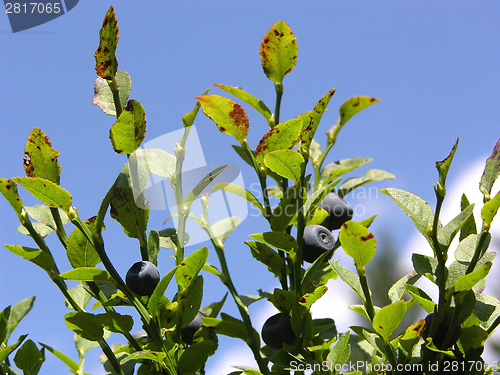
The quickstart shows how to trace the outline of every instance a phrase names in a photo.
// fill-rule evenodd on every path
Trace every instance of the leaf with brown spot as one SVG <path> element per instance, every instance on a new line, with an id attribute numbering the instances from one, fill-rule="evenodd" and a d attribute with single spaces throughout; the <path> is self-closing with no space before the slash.
<path id="1" fill-rule="evenodd" d="M 119 34 L 118 26 L 113 6 L 111 6 L 106 13 L 100 32 L 100 39 L 99 46 L 94 55 L 96 62 L 95 68 L 97 75 L 104 79 L 111 80 L 116 74 L 118 63 L 115 54 L 118 42 Z"/>
<path id="2" fill-rule="evenodd" d="M 50 207 L 55 207 L 63 209 L 67 214 L 72 202 L 72 197 L 70 193 L 58 185 L 48 180 L 37 177 L 17 177 L 12 179 L 28 190 L 34 197 Z"/>
<path id="3" fill-rule="evenodd" d="M 382 309 L 377 312 L 373 319 L 373 327 L 377 333 L 378 333 L 385 339 L 389 339 L 389 338 L 399 325 L 404 316 L 406 312 L 406 305 L 405 301 L 398 301 L 382 308 Z"/>
<path id="4" fill-rule="evenodd" d="M 297 42 L 289 26 L 284 21 L 277 21 L 265 35 L 261 44 L 260 51 L 261 61 L 264 72 L 269 79 L 276 83 L 281 83 L 285 75 L 291 72 L 294 68 L 296 64 L 298 51 Z"/>
<path id="5" fill-rule="evenodd" d="M 263 136 L 256 149 L 255 154 L 256 160 L 262 167 L 264 164 L 264 156 L 272 151 L 290 149 L 297 141 L 300 135 L 302 128 L 303 119 L 299 117 L 281 123 L 271 129 Z"/>
<path id="6" fill-rule="evenodd" d="M 23 207 L 23 203 L 18 194 L 18 191 L 16 183 L 13 180 L 0 178 L 0 192 L 5 198 L 9 203 L 15 211 L 21 220 L 21 215 Z"/>
<path id="7" fill-rule="evenodd" d="M 486 161 L 486 164 L 480 182 L 480 189 L 483 194 L 487 193 L 488 195 L 491 194 L 491 190 L 494 183 L 498 177 L 500 173 L 500 138 L 495 145 L 492 152 Z"/>
<path id="8" fill-rule="evenodd" d="M 333 89 L 328 92 L 319 100 L 315 106 L 312 111 L 308 112 L 310 120 L 307 124 L 305 120 L 303 124 L 305 126 L 301 135 L 302 149 L 308 153 L 313 138 L 327 106 L 328 106 L 329 102 L 335 93 L 337 89 Z"/>
<path id="9" fill-rule="evenodd" d="M 218 87 L 227 92 L 242 100 L 249 105 L 255 109 L 264 116 L 268 122 L 271 118 L 272 114 L 270 110 L 263 101 L 259 100 L 250 94 L 237 87 L 234 87 L 226 85 L 218 84 L 214 84 L 214 86 Z"/>
<path id="10" fill-rule="evenodd" d="M 31 131 L 26 144 L 23 163 L 26 174 L 29 177 L 38 177 L 46 179 L 59 185 L 60 177 L 61 167 L 57 159 L 59 155 L 59 151 L 53 149 L 50 141 L 43 131 L 38 128 L 36 128 Z"/>
<path id="11" fill-rule="evenodd" d="M 247 115 L 243 108 L 237 103 L 227 98 L 216 95 L 203 95 L 195 98 L 200 104 L 205 115 L 214 121 L 222 133 L 232 135 L 241 143 L 246 139 L 249 127 L 249 123 Z"/>
<path id="12" fill-rule="evenodd" d="M 356 114 L 364 109 L 381 100 L 382 99 L 377 99 L 372 97 L 364 96 L 357 96 L 348 100 L 342 104 L 339 111 L 340 113 L 340 121 L 339 126 L 341 127 L 351 118 Z"/>
<path id="13" fill-rule="evenodd" d="M 254 241 L 246 241 L 245 244 L 250 248 L 252 256 L 257 260 L 267 266 L 269 271 L 273 273 L 276 277 L 280 277 L 284 271 L 285 265 L 283 259 L 279 256 L 277 252 L 268 246 L 262 243 Z"/>
<path id="14" fill-rule="evenodd" d="M 134 100 L 129 100 L 126 107 L 122 112 L 117 120 L 111 128 L 109 132 L 109 136 L 115 152 L 122 154 L 131 154 L 141 145 L 146 133 L 146 119 L 144 109 L 138 101 Z"/>
<path id="15" fill-rule="evenodd" d="M 353 258 L 356 265 L 356 267 L 363 267 L 368 264 L 375 254 L 376 240 L 371 232 L 364 226 L 356 222 L 348 221 L 342 225 L 341 231 L 339 237 L 342 247 L 346 254 Z"/>
<path id="16" fill-rule="evenodd" d="M 198 274 L 205 264 L 208 258 L 208 248 L 204 246 L 189 256 L 185 258 L 183 264 L 179 265 L 179 266 L 176 272 L 176 278 L 177 284 L 183 288 L 184 290 L 188 288 L 191 283 L 191 280 L 195 279 Z"/>

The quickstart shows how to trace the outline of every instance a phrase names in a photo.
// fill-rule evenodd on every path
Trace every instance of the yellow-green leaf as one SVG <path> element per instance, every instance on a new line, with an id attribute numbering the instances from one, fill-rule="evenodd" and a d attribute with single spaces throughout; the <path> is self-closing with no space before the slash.
<path id="1" fill-rule="evenodd" d="M 26 174 L 29 177 L 38 177 L 46 179 L 58 184 L 59 184 L 61 167 L 57 159 L 59 155 L 59 151 L 53 149 L 49 139 L 41 129 L 35 128 L 30 133 L 25 149 L 23 163 Z"/>
<path id="2" fill-rule="evenodd" d="M 264 159 L 264 163 L 266 167 L 267 167 L 282 177 L 294 180 L 296 183 L 300 178 L 304 163 L 305 163 L 304 159 L 300 153 L 294 150 L 277 150 L 265 155 Z"/>
<path id="3" fill-rule="evenodd" d="M 234 136 L 239 142 L 243 142 L 247 136 L 249 127 L 249 123 L 247 115 L 243 108 L 237 103 L 227 98 L 222 97 L 218 95 L 203 95 L 195 98 L 200 104 L 205 115 L 214 121 L 218 128 L 222 133 Z"/>
<path id="4" fill-rule="evenodd" d="M 375 254 L 376 240 L 372 233 L 360 223 L 349 221 L 342 225 L 341 231 L 339 237 L 342 247 L 346 253 L 348 255 L 353 258 L 356 265 L 358 267 L 364 266 L 369 263 Z"/>
<path id="5" fill-rule="evenodd" d="M 277 21 L 266 34 L 261 44 L 260 51 L 261 61 L 264 72 L 269 79 L 276 83 L 281 83 L 285 75 L 292 71 L 296 64 L 298 49 L 296 39 L 288 25 L 282 21 Z"/>
<path id="6" fill-rule="evenodd" d="M 21 220 L 21 215 L 23 207 L 23 203 L 18 194 L 17 185 L 13 180 L 0 178 L 0 192 L 5 198 L 9 203 L 15 211 Z"/>
<path id="7" fill-rule="evenodd" d="M 406 305 L 405 301 L 399 301 L 397 302 L 386 306 L 377 312 L 373 320 L 373 327 L 377 333 L 379 333 L 384 339 L 388 339 L 399 325 L 406 312 Z"/>
<path id="8" fill-rule="evenodd" d="M 46 179 L 35 177 L 17 177 L 13 179 L 27 190 L 35 197 L 50 207 L 55 207 L 63 209 L 67 214 L 72 202 L 72 197 L 70 193 L 56 184 Z"/>
<path id="9" fill-rule="evenodd" d="M 109 136 L 115 151 L 120 154 L 130 154 L 136 150 L 141 144 L 145 136 L 146 130 L 146 120 L 144 108 L 142 107 L 140 103 L 134 100 L 129 100 L 126 107 L 122 112 L 117 120 L 111 128 L 109 134 Z"/>
<path id="10" fill-rule="evenodd" d="M 115 54 L 118 42 L 119 34 L 118 26 L 113 6 L 111 6 L 106 13 L 100 32 L 100 39 L 99 46 L 94 55 L 96 62 L 95 68 L 97 75 L 104 79 L 111 80 L 116 74 L 118 63 Z"/>

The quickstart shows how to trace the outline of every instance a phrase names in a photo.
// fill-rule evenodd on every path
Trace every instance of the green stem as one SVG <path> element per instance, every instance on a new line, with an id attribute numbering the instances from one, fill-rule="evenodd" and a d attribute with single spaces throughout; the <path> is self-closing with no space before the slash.
<path id="1" fill-rule="evenodd" d="M 267 185 L 266 180 L 267 176 L 265 171 L 261 169 L 256 160 L 254 153 L 250 149 L 248 143 L 246 139 L 241 142 L 241 146 L 246 153 L 250 160 L 254 168 L 259 179 L 263 196 L 264 204 L 264 216 L 269 222 L 271 217 L 271 209 L 267 189 Z"/>
<path id="2" fill-rule="evenodd" d="M 360 279 L 360 281 L 365 298 L 364 298 L 363 302 L 368 315 L 371 321 L 373 321 L 375 315 L 375 311 L 368 283 L 365 272 L 365 270 L 364 266 L 360 266 L 356 265 L 357 272 Z"/>
<path id="3" fill-rule="evenodd" d="M 67 246 L 68 238 L 64 228 L 58 208 L 50 207 L 50 209 L 51 213 L 56 225 L 56 234 L 65 249 L 67 248 Z"/>
<path id="4" fill-rule="evenodd" d="M 281 102 L 283 94 L 283 86 L 282 82 L 275 82 L 276 99 L 275 110 L 275 122 L 274 126 L 278 125 L 280 123 L 279 118 L 280 120 L 280 112 Z"/>
<path id="5" fill-rule="evenodd" d="M 102 349 L 104 353 L 110 362 L 114 370 L 120 375 L 124 375 L 123 371 L 122 371 L 120 363 L 111 349 L 104 338 L 99 338 L 98 343 Z"/>
<path id="6" fill-rule="evenodd" d="M 302 276 L 302 271 L 303 235 L 306 221 L 303 210 L 303 200 L 305 193 L 306 195 L 305 189 L 302 184 L 304 178 L 301 178 L 301 183 L 298 189 L 298 195 L 297 200 L 298 204 L 297 219 L 297 239 L 298 247 L 293 258 L 293 269 L 294 287 L 296 295 L 302 296 L 301 286 Z"/>
<path id="7" fill-rule="evenodd" d="M 116 118 L 118 119 L 122 111 L 121 104 L 119 96 L 118 86 L 114 76 L 113 75 L 112 79 L 107 81 L 109 87 L 112 93 L 116 112 Z"/>
<path id="8" fill-rule="evenodd" d="M 260 353 L 260 346 L 255 337 L 254 331 L 247 306 L 244 304 L 236 290 L 231 278 L 224 253 L 224 245 L 213 233 L 209 224 L 208 215 L 206 215 L 202 228 L 207 232 L 216 251 L 221 266 L 222 278 L 221 278 L 231 294 L 235 302 L 246 327 L 250 342 L 249 346 L 259 367 L 261 373 L 265 375 L 269 375 L 269 371 L 265 362 Z"/>
<path id="9" fill-rule="evenodd" d="M 431 240 L 433 241 L 434 249 L 438 261 L 437 276 L 438 280 L 437 281 L 439 289 L 439 308 L 442 309 L 445 304 L 446 283 L 445 272 L 445 265 L 446 261 L 445 257 L 446 253 L 444 253 L 438 240 L 438 231 L 439 217 L 444 197 L 436 193 L 437 198 L 436 211 L 434 217 Z"/>
<path id="10" fill-rule="evenodd" d="M 330 143 L 328 143 L 325 149 L 319 156 L 315 166 L 314 167 L 314 191 L 316 191 L 321 187 L 320 184 L 320 179 L 322 166 L 327 155 L 334 144 L 334 142 Z"/>

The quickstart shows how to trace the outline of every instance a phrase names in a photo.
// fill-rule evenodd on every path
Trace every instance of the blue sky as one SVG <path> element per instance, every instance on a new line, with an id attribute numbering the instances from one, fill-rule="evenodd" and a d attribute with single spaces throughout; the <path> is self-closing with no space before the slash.
<path id="1" fill-rule="evenodd" d="M 194 98 L 215 83 L 239 86 L 274 108 L 274 87 L 262 72 L 258 50 L 264 34 L 277 20 L 284 20 L 296 35 L 299 51 L 296 69 L 285 78 L 281 120 L 286 120 L 307 111 L 330 89 L 337 88 L 316 135 L 322 146 L 326 140 L 324 132 L 335 123 L 341 103 L 356 95 L 374 96 L 383 100 L 354 117 L 342 131 L 326 162 L 367 155 L 375 160 L 352 177 L 364 173 L 369 167 L 391 171 L 398 179 L 376 183 L 376 188 L 395 187 L 411 191 L 434 204 L 433 184 L 438 177 L 433 163 L 447 156 L 457 136 L 461 138 L 449 177 L 452 182 L 468 164 L 488 156 L 499 136 L 500 105 L 496 104 L 500 85 L 499 3 L 495 1 L 281 1 L 204 1 L 176 2 L 81 1 L 71 12 L 49 23 L 12 35 L 6 14 L 0 18 L 0 108 L 1 112 L 0 177 L 23 176 L 22 159 L 28 133 L 38 126 L 48 135 L 54 148 L 60 151 L 61 185 L 73 194 L 73 202 L 83 219 L 95 215 L 101 200 L 126 160 L 114 152 L 107 136 L 114 119 L 92 105 L 95 53 L 103 17 L 110 5 L 115 7 L 120 30 L 118 50 L 119 69 L 128 71 L 132 79 L 132 97 L 145 107 L 148 127 L 145 142 L 182 127 L 180 118 L 195 106 Z M 0 272 L 4 281 L 0 289 L 0 308 L 36 294 L 35 308 L 18 328 L 16 334 L 30 333 L 30 338 L 50 345 L 76 359 L 71 332 L 65 325 L 63 298 L 44 272 L 5 250 L 0 251 Z M 271 290 L 277 282 L 253 259 L 243 243 L 249 234 L 268 230 L 263 219 L 248 217 L 226 241 L 226 253 L 240 294 L 255 294 L 257 289 Z M 373 229 L 375 237 L 389 232 L 399 250 L 413 233 L 411 222 L 385 195 L 375 195 L 371 200 L 348 198 L 351 204 L 366 207 L 366 216 L 379 213 Z M 231 147 L 234 138 L 221 134 L 212 122 L 201 114 L 195 122 L 206 160 L 210 163 L 229 162 L 240 166 L 247 187 L 257 180 L 252 171 L 237 159 Z M 140 256 L 137 240 L 126 238 L 118 225 L 107 217 L 105 236 L 107 250 L 122 275 Z M 17 218 L 5 201 L 0 198 L 0 243 L 32 246 L 30 239 L 17 233 Z M 254 109 L 246 108 L 250 119 L 249 145 L 254 148 L 268 126 Z M 204 304 L 221 299 L 225 292 L 220 282 L 207 275 Z M 71 267 L 53 234 L 47 239 L 62 271 Z M 54 374 L 66 368 L 49 354 L 40 374 Z M 165 274 L 173 264 L 166 250 L 160 256 L 160 273 Z M 154 213 L 149 228 L 162 229 L 166 213 Z M 87 361 L 86 372 L 97 373 L 97 348 Z M 22 197 L 27 205 L 38 204 L 22 190 Z M 223 311 L 236 315 L 236 308 L 229 302 Z M 220 350 L 230 347 L 235 340 L 223 339 Z M 251 313 L 256 313 L 267 301 L 251 307 Z M 215 87 L 211 93 L 224 94 Z M 219 264 L 213 254 L 209 261 Z"/>

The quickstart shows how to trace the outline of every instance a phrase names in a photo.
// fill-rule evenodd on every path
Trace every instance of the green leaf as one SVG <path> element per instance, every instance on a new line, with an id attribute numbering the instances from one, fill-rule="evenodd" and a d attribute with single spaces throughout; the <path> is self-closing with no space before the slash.
<path id="1" fill-rule="evenodd" d="M 88 281 L 106 281 L 111 279 L 110 275 L 107 271 L 95 268 L 87 267 L 82 267 L 72 270 L 68 271 L 59 275 L 63 279 L 69 280 Z"/>
<path id="2" fill-rule="evenodd" d="M 298 243 L 296 242 L 295 238 L 287 233 L 283 232 L 264 232 L 266 233 L 261 233 L 249 235 L 249 237 L 256 240 L 264 243 L 268 245 L 291 254 L 295 252 L 298 247 Z"/>
<path id="3" fill-rule="evenodd" d="M 30 217 L 45 225 L 51 229 L 56 231 L 56 224 L 53 218 L 52 213 L 49 207 L 45 205 L 37 205 L 30 207 L 24 207 L 24 208 Z M 67 224 L 69 221 L 67 214 L 63 211 L 59 209 L 59 213 L 61 218 L 61 221 L 63 225 Z"/>
<path id="4" fill-rule="evenodd" d="M 156 316 L 157 310 L 161 304 L 161 298 L 164 294 L 171 280 L 176 272 L 178 267 L 176 266 L 171 270 L 161 279 L 159 283 L 156 287 L 148 301 L 147 309 L 152 316 Z"/>
<path id="5" fill-rule="evenodd" d="M 331 192 L 332 192 L 334 188 L 340 181 L 340 179 L 325 186 L 321 187 L 314 192 L 311 196 L 306 199 L 303 206 L 303 210 L 305 214 L 305 217 L 307 217 L 311 214 L 312 210 L 316 208 L 319 203 Z"/>
<path id="6" fill-rule="evenodd" d="M 406 303 L 403 301 L 399 301 L 383 307 L 379 312 L 377 312 L 373 319 L 373 327 L 383 338 L 388 340 L 400 323 L 406 312 Z"/>
<path id="7" fill-rule="evenodd" d="M 201 318 L 203 326 L 207 327 L 211 327 L 216 333 L 235 338 L 239 338 L 249 344 L 250 342 L 246 328 L 244 322 L 226 314 L 222 313 L 222 320 L 214 318 L 204 317 Z M 260 348 L 260 338 L 257 332 L 253 329 L 253 334 L 256 340 Z"/>
<path id="8" fill-rule="evenodd" d="M 59 155 L 59 151 L 53 149 L 50 141 L 43 131 L 38 128 L 34 128 L 30 134 L 25 149 L 23 163 L 26 174 L 29 177 L 37 177 L 45 179 L 59 185 L 60 179 L 61 167 L 58 160 Z"/>
<path id="9" fill-rule="evenodd" d="M 145 233 L 149 216 L 149 210 L 140 208 L 138 205 L 141 200 L 144 196 L 141 194 L 136 198 L 135 196 L 129 180 L 130 174 L 128 164 L 125 164 L 118 178 L 118 182 L 113 190 L 112 196 L 110 202 L 110 214 L 112 218 L 120 223 L 126 235 L 132 238 L 139 238 L 139 236 L 145 235 Z"/>
<path id="10" fill-rule="evenodd" d="M 325 185 L 332 181 L 336 178 L 342 175 L 360 167 L 372 161 L 374 159 L 367 157 L 359 157 L 357 158 L 352 158 L 340 160 L 336 162 L 331 163 L 325 166 L 321 172 L 320 179 L 320 185 Z"/>
<path id="11" fill-rule="evenodd" d="M 305 161 L 302 155 L 298 152 L 294 150 L 277 150 L 265 155 L 264 160 L 264 164 L 270 169 L 279 175 L 284 178 L 291 179 L 297 182 L 300 178 Z"/>
<path id="12" fill-rule="evenodd" d="M 103 112 L 108 115 L 116 116 L 116 110 L 112 91 L 109 87 L 107 80 L 100 77 L 97 77 L 94 84 L 94 96 L 92 100 L 93 105 L 98 105 Z M 115 78 L 118 88 L 118 93 L 120 100 L 120 108 L 124 108 L 126 106 L 131 90 L 131 79 L 126 71 L 117 71 Z"/>
<path id="13" fill-rule="evenodd" d="M 277 310 L 284 313 L 288 314 L 292 311 L 292 306 L 296 303 L 297 297 L 295 293 L 290 291 L 284 290 L 277 288 L 275 288 L 271 297 L 270 300 Z"/>
<path id="14" fill-rule="evenodd" d="M 214 302 L 207 305 L 202 308 L 201 311 L 206 317 L 209 317 L 216 318 L 224 304 L 227 298 L 228 294 L 229 293 L 226 293 L 221 301 L 218 302 Z M 261 299 L 261 297 L 257 296 L 258 299 Z M 239 296 L 243 299 L 242 297 L 246 297 L 244 296 Z M 250 296 L 245 296 L 248 297 Z"/>
<path id="15" fill-rule="evenodd" d="M 114 151 L 120 154 L 132 154 L 141 144 L 145 136 L 146 130 L 146 119 L 144 109 L 138 101 L 132 99 L 128 101 L 126 106 L 118 118 L 109 131 L 109 135 Z"/>
<path id="16" fill-rule="evenodd" d="M 90 301 L 92 297 L 88 288 L 87 289 L 80 283 L 74 287 L 69 290 L 69 292 L 73 299 L 76 303 L 79 306 L 84 310 Z M 73 307 L 71 303 L 70 303 L 68 299 L 65 299 L 65 306 L 69 309 L 73 309 Z M 115 291 L 116 293 L 116 288 Z"/>
<path id="17" fill-rule="evenodd" d="M 413 285 L 408 284 L 405 286 L 409 293 L 426 312 L 429 313 L 433 312 L 436 305 L 432 300 L 425 292 L 418 288 Z"/>
<path id="18" fill-rule="evenodd" d="M 28 190 L 34 197 L 50 207 L 62 208 L 67 214 L 72 202 L 72 198 L 69 192 L 51 181 L 37 177 L 17 177 L 12 179 Z"/>
<path id="19" fill-rule="evenodd" d="M 341 198 L 346 196 L 350 192 L 368 183 L 376 181 L 380 181 L 388 179 L 395 179 L 396 177 L 392 174 L 388 172 L 382 170 L 374 169 L 369 169 L 362 177 L 352 178 L 347 179 L 343 184 L 339 187 L 338 194 Z"/>
<path id="20" fill-rule="evenodd" d="M 253 205 L 258 208 L 260 212 L 264 215 L 264 208 L 256 197 L 251 193 L 249 191 L 238 185 L 233 184 L 224 182 L 225 183 L 218 183 L 213 185 L 211 189 L 222 190 L 234 194 L 246 200 Z"/>
<path id="21" fill-rule="evenodd" d="M 455 283 L 454 288 L 455 292 L 467 291 L 471 289 L 476 283 L 485 278 L 488 274 L 491 268 L 492 264 L 491 262 L 486 262 L 483 266 L 469 274 L 459 277 Z"/>
<path id="22" fill-rule="evenodd" d="M 68 327 L 73 331 L 83 338 L 90 341 L 97 341 L 103 337 L 104 332 L 103 328 L 96 315 L 84 312 L 73 312 L 66 313 L 65 318 L 65 322 Z"/>
<path id="23" fill-rule="evenodd" d="M 473 215 L 474 203 L 466 208 L 446 225 L 438 230 L 438 242 L 446 248 L 448 248 L 456 235 L 471 215 Z"/>
<path id="24" fill-rule="evenodd" d="M 474 217 L 474 215 L 470 215 L 463 225 L 460 230 L 460 234 L 459 239 L 461 241 L 465 238 L 469 236 L 471 234 L 477 234 L 477 230 L 476 223 Z M 461 198 L 461 209 L 462 211 L 466 209 L 470 204 L 465 194 L 463 194 Z"/>
<path id="25" fill-rule="evenodd" d="M 326 293 L 328 289 L 327 287 L 323 285 L 317 288 L 311 293 L 307 293 L 303 295 L 301 300 L 298 302 L 302 305 L 308 308 Z"/>
<path id="26" fill-rule="evenodd" d="M 8 319 L 6 335 L 6 339 L 1 341 L 7 342 L 8 339 L 21 320 L 31 311 L 35 298 L 34 296 L 25 299 L 12 306 L 10 310 L 10 314 L 8 315 Z M 2 338 L 3 334 L 0 334 L 0 338 Z"/>
<path id="27" fill-rule="evenodd" d="M 452 161 L 456 150 L 458 145 L 458 137 L 449 155 L 442 161 L 440 161 L 436 162 L 436 167 L 439 173 L 439 179 L 438 184 L 444 188 L 445 186 L 446 178 Z"/>
<path id="28" fill-rule="evenodd" d="M 71 234 L 68 241 L 67 252 L 68 260 L 73 268 L 86 267 L 95 267 L 101 260 L 96 250 L 81 231 L 76 227 Z M 84 223 L 88 228 L 92 232 L 96 230 L 95 223 L 96 216 L 94 216 L 85 221 Z"/>
<path id="29" fill-rule="evenodd" d="M 45 358 L 43 353 L 43 349 L 39 351 L 36 345 L 32 340 L 27 340 L 18 350 L 14 358 L 14 362 L 19 369 L 26 375 L 39 373 L 36 369 L 44 362 Z"/>
<path id="30" fill-rule="evenodd" d="M 485 203 L 481 211 L 481 216 L 486 225 L 490 225 L 494 218 L 500 206 L 500 192 L 498 192 L 493 199 L 490 200 Z"/>
<path id="31" fill-rule="evenodd" d="M 493 150 L 491 154 L 486 161 L 485 168 L 479 184 L 480 191 L 484 194 L 490 195 L 492 187 L 494 183 L 498 177 L 500 173 L 500 138 L 495 145 Z"/>
<path id="32" fill-rule="evenodd" d="M 205 115 L 214 121 L 218 128 L 222 133 L 231 135 L 241 143 L 246 139 L 249 127 L 249 123 L 247 115 L 243 108 L 237 103 L 227 98 L 222 97 L 218 95 L 203 95 L 195 98 L 200 104 Z"/>
<path id="33" fill-rule="evenodd" d="M 10 204 L 18 216 L 21 221 L 21 216 L 23 208 L 23 203 L 18 194 L 17 184 L 11 179 L 6 179 L 0 178 L 0 192 Z"/>
<path id="34" fill-rule="evenodd" d="M 364 96 L 357 96 L 348 100 L 342 104 L 339 110 L 340 114 L 340 121 L 339 125 L 341 129 L 354 115 L 375 103 L 380 101 L 382 99 L 377 99 L 372 97 Z"/>
<path id="35" fill-rule="evenodd" d="M 133 327 L 134 322 L 131 316 L 127 315 L 122 315 L 118 313 L 114 312 L 107 312 L 105 313 L 96 315 L 96 319 L 100 325 L 104 326 L 108 330 L 112 332 L 117 333 L 125 334 L 131 331 Z"/>
<path id="36" fill-rule="evenodd" d="M 204 246 L 189 256 L 184 259 L 182 263 L 178 267 L 176 274 L 176 278 L 177 284 L 185 289 L 189 286 L 191 282 L 195 279 L 201 269 L 207 260 L 208 256 L 208 248 Z"/>
<path id="37" fill-rule="evenodd" d="M 183 203 L 189 208 L 196 199 L 213 180 L 226 169 L 230 165 L 224 165 L 215 169 L 204 177 L 193 189 L 186 197 Z"/>
<path id="38" fill-rule="evenodd" d="M 48 272 L 53 268 L 55 264 L 53 259 L 51 255 L 39 249 L 35 249 L 27 247 L 11 245 L 4 245 L 4 247 L 13 253 L 37 265 L 43 269 Z"/>
<path id="39" fill-rule="evenodd" d="M 192 345 L 185 350 L 179 360 L 178 365 L 179 370 L 181 374 L 193 374 L 197 372 L 206 362 L 209 356 L 213 350 L 213 343 L 208 340 L 198 342 Z"/>
<path id="40" fill-rule="evenodd" d="M 255 153 L 255 157 L 260 166 L 264 166 L 264 156 L 274 151 L 290 149 L 297 141 L 300 135 L 302 128 L 302 118 L 294 118 L 279 124 L 269 130 L 262 138 L 257 146 Z"/>
<path id="41" fill-rule="evenodd" d="M 474 314 L 480 321 L 483 326 L 487 329 L 492 325 L 497 317 L 500 316 L 500 301 L 492 296 L 481 294 L 477 294 L 477 301 L 474 310 Z"/>
<path id="42" fill-rule="evenodd" d="M 255 98 L 255 97 L 238 87 L 234 87 L 220 84 L 214 84 L 214 86 L 218 87 L 227 92 L 242 100 L 249 105 L 255 109 L 264 116 L 268 122 L 271 118 L 272 114 L 269 108 L 262 101 Z"/>
<path id="43" fill-rule="evenodd" d="M 277 252 L 272 249 L 268 246 L 262 243 L 253 241 L 246 241 L 245 244 L 249 246 L 253 257 L 268 267 L 269 271 L 273 273 L 276 277 L 280 277 L 284 271 L 285 265 L 282 258 L 278 254 Z"/>
<path id="44" fill-rule="evenodd" d="M 20 335 L 17 342 L 7 347 L 3 348 L 0 349 L 0 363 L 3 363 L 8 356 L 18 348 L 28 335 L 29 334 Z"/>
<path id="45" fill-rule="evenodd" d="M 105 79 L 111 80 L 116 73 L 118 62 L 115 55 L 119 37 L 118 30 L 118 26 L 113 6 L 111 6 L 108 10 L 104 19 L 102 27 L 99 33 L 100 37 L 99 47 L 98 48 L 94 55 L 96 62 L 95 70 L 98 76 Z"/>
<path id="46" fill-rule="evenodd" d="M 336 89 L 332 89 L 323 96 L 317 103 L 312 111 L 308 112 L 308 115 L 306 115 L 303 124 L 303 130 L 301 134 L 301 147 L 303 151 L 309 154 L 310 150 L 310 146 L 319 124 L 328 104 L 332 97 L 335 93 Z"/>
<path id="47" fill-rule="evenodd" d="M 328 355 L 327 359 L 331 365 L 331 368 L 338 368 L 342 366 L 346 362 L 349 357 L 350 351 L 349 341 L 350 335 L 350 331 L 347 331 L 340 336 L 335 345 L 332 349 Z"/>
<path id="48" fill-rule="evenodd" d="M 284 21 L 279 21 L 274 24 L 264 37 L 260 47 L 260 51 L 261 61 L 264 72 L 269 79 L 276 83 L 281 83 L 285 75 L 292 71 L 296 64 L 298 49 L 296 39 L 288 25 Z"/>
<path id="49" fill-rule="evenodd" d="M 159 232 L 155 230 L 151 230 L 149 233 L 147 244 L 148 258 L 154 265 L 157 265 L 157 257 L 159 253 L 160 249 L 160 241 Z"/>
<path id="50" fill-rule="evenodd" d="M 429 243 L 433 243 L 427 234 L 427 228 L 433 225 L 434 215 L 430 206 L 421 198 L 411 193 L 398 189 L 388 188 L 380 190 L 383 193 L 389 196 L 404 212 L 411 217 L 414 224 L 417 229 L 428 241 Z"/>
<path id="51" fill-rule="evenodd" d="M 359 223 L 348 221 L 342 225 L 341 231 L 339 237 L 339 239 L 346 254 L 353 258 L 355 263 L 356 267 L 363 267 L 368 264 L 375 254 L 376 240 L 370 231 Z"/>
<path id="52" fill-rule="evenodd" d="M 352 288 L 364 302 L 365 297 L 359 278 L 359 276 L 354 273 L 350 270 L 338 264 L 339 258 L 333 261 L 329 260 L 329 263 L 334 270 L 346 284 Z"/>
<path id="53" fill-rule="evenodd" d="M 200 104 L 201 103 L 197 102 L 194 108 L 189 112 L 182 117 L 182 121 L 185 128 L 192 126 L 196 118 L 200 108 Z M 205 91 L 202 95 L 207 95 L 210 89 L 210 88 L 206 90 Z"/>
<path id="54" fill-rule="evenodd" d="M 202 276 L 198 275 L 195 279 L 189 286 L 186 293 L 186 297 L 184 306 L 182 319 L 181 326 L 185 326 L 191 323 L 196 317 L 200 310 L 203 294 L 203 290 L 204 280 Z"/>
<path id="55" fill-rule="evenodd" d="M 149 360 L 154 361 L 160 363 L 162 363 L 163 359 L 166 357 L 167 353 L 162 352 L 146 351 L 138 351 L 140 352 L 135 352 L 125 357 L 121 360 L 120 359 L 120 364 L 123 365 L 128 362 L 132 360 L 138 361 L 139 360 Z"/>
<path id="56" fill-rule="evenodd" d="M 5 343 L 8 338 L 8 323 L 10 316 L 11 310 L 11 306 L 7 306 L 0 314 L 0 342 Z"/>
<path id="57" fill-rule="evenodd" d="M 41 346 L 50 352 L 68 366 L 70 370 L 72 370 L 75 374 L 79 369 L 79 364 L 74 361 L 70 358 L 64 354 L 43 343 L 39 343 Z"/>
<path id="58" fill-rule="evenodd" d="M 413 285 L 422 276 L 415 271 L 412 271 L 397 281 L 390 289 L 388 293 L 389 298 L 391 301 L 391 303 L 394 303 L 402 299 L 402 298 L 407 291 L 405 287 L 407 285 Z"/>

